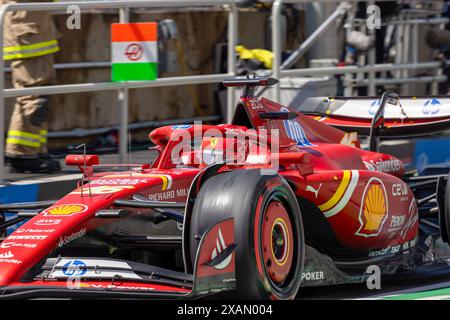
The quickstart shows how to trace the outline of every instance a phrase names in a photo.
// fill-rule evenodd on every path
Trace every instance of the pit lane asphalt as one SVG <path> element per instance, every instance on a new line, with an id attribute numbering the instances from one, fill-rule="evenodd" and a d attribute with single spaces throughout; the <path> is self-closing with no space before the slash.
<path id="1" fill-rule="evenodd" d="M 450 288 L 450 266 L 447 270 L 436 272 L 431 272 L 427 274 L 414 274 L 410 276 L 381 276 L 381 289 L 368 290 L 366 283 L 350 284 L 337 285 L 333 286 L 315 287 L 301 287 L 295 300 L 324 300 L 331 299 L 335 300 L 346 299 L 378 299 L 386 296 L 406 294 L 416 292 L 427 291 L 445 288 Z"/>

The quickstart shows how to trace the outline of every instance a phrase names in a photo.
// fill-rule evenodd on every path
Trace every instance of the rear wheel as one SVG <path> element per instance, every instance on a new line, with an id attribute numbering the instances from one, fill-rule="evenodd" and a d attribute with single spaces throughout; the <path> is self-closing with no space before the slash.
<path id="1" fill-rule="evenodd" d="M 234 218 L 235 223 L 236 257 L 236 272 L 237 288 L 235 294 L 238 298 L 251 299 L 290 299 L 294 298 L 299 288 L 302 274 L 304 257 L 304 243 L 303 228 L 300 209 L 295 196 L 287 182 L 278 175 L 262 176 L 259 170 L 239 170 L 220 174 L 210 178 L 204 183 L 195 202 L 192 214 L 190 237 L 191 245 L 191 257 L 193 261 L 199 242 L 195 236 L 203 234 L 209 226 L 230 217 Z"/>

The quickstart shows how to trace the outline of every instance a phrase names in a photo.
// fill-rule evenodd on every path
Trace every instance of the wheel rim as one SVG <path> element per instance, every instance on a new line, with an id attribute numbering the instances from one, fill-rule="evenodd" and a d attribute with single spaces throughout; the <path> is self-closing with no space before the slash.
<path id="1" fill-rule="evenodd" d="M 262 230 L 263 235 L 262 240 L 263 258 L 267 274 L 276 286 L 281 287 L 287 278 L 292 267 L 294 247 L 293 242 L 293 233 L 289 215 L 282 203 L 278 201 L 272 201 L 268 206 L 264 215 Z"/>

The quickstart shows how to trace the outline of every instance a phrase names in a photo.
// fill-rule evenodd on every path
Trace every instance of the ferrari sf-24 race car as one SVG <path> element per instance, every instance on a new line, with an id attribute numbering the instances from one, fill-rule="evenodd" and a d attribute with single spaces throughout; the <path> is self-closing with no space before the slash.
<path id="1" fill-rule="evenodd" d="M 397 157 L 378 152 L 378 141 L 391 127 L 405 135 L 449 123 L 450 116 L 435 114 L 419 119 L 385 119 L 384 115 L 399 107 L 401 98 L 388 91 L 379 99 L 369 121 L 313 110 L 297 112 L 254 94 L 257 88 L 276 84 L 273 78 L 228 79 L 222 83 L 228 87 L 244 87 L 231 124 L 213 125 L 190 124 L 159 127 L 149 134 L 157 157 L 147 165 L 123 165 L 124 170 L 118 172 L 100 164 L 98 155 L 74 154 L 66 156 L 66 164 L 80 167 L 83 176 L 76 189 L 58 200 L 27 203 L 0 204 L 0 212 L 16 212 L 16 218 L 0 222 L 1 241 L 0 246 L 0 298 L 76 297 L 91 298 L 191 298 L 232 291 L 232 297 L 248 299 L 292 299 L 306 286 L 361 282 L 367 278 L 367 266 L 377 265 L 383 274 L 407 273 L 428 265 L 446 266 L 445 254 L 450 238 L 450 182 L 447 171 L 426 176 L 413 175 Z M 369 137 L 369 150 L 362 149 L 356 132 L 350 129 L 364 130 Z M 22 223 L 15 231 L 6 233 L 7 228 Z M 351 100 L 355 106 L 368 100 Z"/>

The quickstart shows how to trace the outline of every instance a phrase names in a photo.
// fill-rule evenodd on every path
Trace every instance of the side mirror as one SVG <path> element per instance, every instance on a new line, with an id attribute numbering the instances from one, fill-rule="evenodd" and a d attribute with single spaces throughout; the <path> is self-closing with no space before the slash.
<path id="1" fill-rule="evenodd" d="M 99 163 L 99 156 L 97 155 L 67 155 L 65 158 L 65 164 L 69 166 L 79 166 L 77 167 L 89 166 L 98 165 Z"/>

